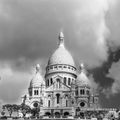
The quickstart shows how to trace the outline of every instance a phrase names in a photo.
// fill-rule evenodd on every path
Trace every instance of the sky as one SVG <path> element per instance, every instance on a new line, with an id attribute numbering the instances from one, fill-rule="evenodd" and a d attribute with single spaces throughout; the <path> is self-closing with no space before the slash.
<path id="1" fill-rule="evenodd" d="M 60 31 L 63 31 L 65 38 L 65 42 L 66 48 L 70 51 L 73 56 L 78 68 L 79 63 L 84 62 L 86 65 L 88 70 L 92 75 L 93 87 L 99 91 L 100 97 L 100 103 L 102 107 L 120 107 L 119 103 L 120 99 L 120 39 L 120 18 L 119 14 L 120 8 L 120 0 L 56 0 L 0 0 L 0 74 L 1 78 L 0 83 L 0 99 L 1 103 L 20 103 L 22 94 L 24 94 L 28 87 L 32 76 L 33 67 L 38 63 L 41 65 L 43 77 L 44 75 L 46 66 L 49 58 L 54 51 L 57 47 L 58 41 L 58 35 Z"/>

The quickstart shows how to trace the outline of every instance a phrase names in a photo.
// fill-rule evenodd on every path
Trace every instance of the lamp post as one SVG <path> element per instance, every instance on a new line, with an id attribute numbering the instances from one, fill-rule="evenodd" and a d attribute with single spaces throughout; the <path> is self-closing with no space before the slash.
<path id="1" fill-rule="evenodd" d="M 80 111 L 80 107 L 77 107 L 76 110 L 76 115 L 78 118 L 78 114 Z"/>
<path id="2" fill-rule="evenodd" d="M 41 108 L 43 104 L 42 95 L 42 90 L 43 92 L 42 88 L 43 90 L 43 84 L 41 84 L 40 95 L 40 102 L 39 107 L 40 117 L 41 115 Z"/>

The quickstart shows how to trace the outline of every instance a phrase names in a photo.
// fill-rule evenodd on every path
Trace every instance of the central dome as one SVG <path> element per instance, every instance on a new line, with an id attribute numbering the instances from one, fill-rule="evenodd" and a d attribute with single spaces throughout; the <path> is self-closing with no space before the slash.
<path id="1" fill-rule="evenodd" d="M 72 56 L 66 48 L 65 49 L 64 42 L 64 36 L 62 32 L 61 32 L 59 36 L 59 46 L 58 47 L 49 59 L 48 63 L 48 67 L 49 65 L 62 64 L 67 64 L 73 66 L 75 66 L 75 64 Z"/>

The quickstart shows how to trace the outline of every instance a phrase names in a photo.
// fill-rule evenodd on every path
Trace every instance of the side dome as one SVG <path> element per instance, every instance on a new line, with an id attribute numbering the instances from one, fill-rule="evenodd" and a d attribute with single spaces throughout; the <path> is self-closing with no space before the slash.
<path id="1" fill-rule="evenodd" d="M 86 86 L 90 87 L 91 86 L 90 81 L 86 74 L 86 71 L 83 64 L 81 64 L 80 69 L 81 67 L 81 72 L 78 76 L 76 82 L 77 86 Z"/>
<path id="2" fill-rule="evenodd" d="M 72 56 L 66 48 L 65 49 L 64 42 L 64 36 L 62 32 L 60 32 L 59 37 L 59 46 L 58 47 L 49 59 L 48 64 L 48 66 L 58 64 L 65 64 L 73 66 L 75 66 L 75 64 Z"/>
<path id="3" fill-rule="evenodd" d="M 45 84 L 44 80 L 40 72 L 40 65 L 38 63 L 36 66 L 36 69 L 32 79 L 31 78 L 30 87 L 40 87 L 40 86 Z"/>

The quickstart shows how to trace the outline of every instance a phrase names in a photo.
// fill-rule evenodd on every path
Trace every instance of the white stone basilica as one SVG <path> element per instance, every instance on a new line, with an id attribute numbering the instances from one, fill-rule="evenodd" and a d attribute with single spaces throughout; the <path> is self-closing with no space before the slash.
<path id="1" fill-rule="evenodd" d="M 25 95 L 22 100 L 25 104 L 30 106 L 32 108 L 40 107 L 40 110 L 44 113 L 42 114 L 51 115 L 57 114 L 64 115 L 70 115 L 74 113 L 79 106 L 80 109 L 87 108 L 97 108 L 98 106 L 98 94 L 95 93 L 91 88 L 90 80 L 87 75 L 85 69 L 84 64 L 80 64 L 80 70 L 77 70 L 73 58 L 69 52 L 65 47 L 64 42 L 64 36 L 62 32 L 60 32 L 59 37 L 59 42 L 58 47 L 49 59 L 48 62 L 46 69 L 45 77 L 42 77 L 39 64 L 36 67 L 36 71 L 30 82 L 30 85 L 28 89 L 28 95 Z"/>

